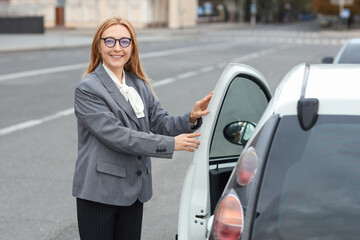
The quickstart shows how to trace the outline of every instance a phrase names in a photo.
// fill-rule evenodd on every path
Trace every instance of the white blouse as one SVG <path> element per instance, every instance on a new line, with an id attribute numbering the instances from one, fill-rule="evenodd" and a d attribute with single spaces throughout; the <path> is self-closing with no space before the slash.
<path id="1" fill-rule="evenodd" d="M 115 74 L 108 68 L 103 64 L 103 66 L 105 70 L 116 85 L 119 90 L 132 107 L 138 119 L 139 118 L 145 117 L 144 112 L 144 105 L 142 100 L 140 96 L 136 90 L 132 87 L 127 86 L 125 80 L 125 71 L 123 70 L 122 84 L 119 80 Z"/>

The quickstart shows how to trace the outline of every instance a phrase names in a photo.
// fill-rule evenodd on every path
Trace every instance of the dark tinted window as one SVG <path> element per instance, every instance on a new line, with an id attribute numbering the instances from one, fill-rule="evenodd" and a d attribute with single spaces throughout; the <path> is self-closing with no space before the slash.
<path id="1" fill-rule="evenodd" d="M 339 63 L 345 63 L 343 64 L 350 63 L 360 63 L 360 44 L 349 44 L 345 49 L 338 62 Z"/>
<path id="2" fill-rule="evenodd" d="M 300 129 L 296 116 L 282 118 L 280 122 L 271 147 L 260 191 L 258 204 L 256 208 L 258 216 L 254 223 L 252 233 L 252 239 L 288 239 L 292 240 L 317 239 L 354 239 L 360 236 L 360 230 L 358 223 L 360 215 L 360 117 L 348 117 L 320 116 L 316 125 L 310 130 L 306 132 Z"/>

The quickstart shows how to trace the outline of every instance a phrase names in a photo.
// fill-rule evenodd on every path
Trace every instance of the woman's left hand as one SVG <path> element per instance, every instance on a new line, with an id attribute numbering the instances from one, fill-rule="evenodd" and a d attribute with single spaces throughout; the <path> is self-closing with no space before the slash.
<path id="1" fill-rule="evenodd" d="M 212 92 L 202 99 L 196 102 L 194 108 L 190 114 L 190 122 L 193 123 L 199 118 L 205 115 L 206 115 L 210 112 L 207 108 L 213 94 L 213 92 Z"/>

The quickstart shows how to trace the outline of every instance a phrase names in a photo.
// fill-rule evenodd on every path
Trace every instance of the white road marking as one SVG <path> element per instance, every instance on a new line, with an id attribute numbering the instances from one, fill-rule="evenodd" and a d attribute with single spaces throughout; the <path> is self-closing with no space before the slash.
<path id="1" fill-rule="evenodd" d="M 179 79 L 183 79 L 195 76 L 199 74 L 198 71 L 191 71 L 189 72 L 188 72 L 181 74 L 176 77 Z"/>
<path id="2" fill-rule="evenodd" d="M 150 58 L 167 56 L 172 55 L 204 50 L 209 49 L 214 49 L 215 46 L 217 50 L 218 49 L 223 49 L 230 48 L 234 46 L 241 45 L 248 41 L 255 42 L 253 41 L 282 43 L 304 45 L 302 44 L 310 45 L 308 44 L 320 45 L 318 44 L 327 45 L 342 45 L 346 39 L 335 39 L 303 38 L 295 38 L 273 37 L 265 37 L 261 36 L 256 38 L 245 38 L 238 42 L 234 42 L 223 44 L 220 47 L 218 43 L 191 47 L 166 50 L 141 54 L 140 57 L 142 59 L 146 59 Z M 3 82 L 14 79 L 29 77 L 59 72 L 63 72 L 67 71 L 76 70 L 84 68 L 85 69 L 88 62 L 83 63 L 47 68 L 41 69 L 9 74 L 0 75 L 0 83 Z M 235 37 L 231 37 L 232 40 Z"/>
<path id="3" fill-rule="evenodd" d="M 55 67 L 33 70 L 10 74 L 0 75 L 0 83 L 10 80 L 35 76 L 54 73 L 81 69 L 83 68 L 85 69 L 88 62 L 84 63 L 81 63 Z M 174 49 L 140 54 L 140 59 L 145 59 L 157 57 L 161 57 L 171 55 L 184 53 L 204 50 L 207 49 L 214 49 L 214 47 L 218 48 L 218 44 L 212 44 L 210 45 L 206 45 Z M 231 48 L 231 47 L 243 44 L 244 43 L 234 43 L 232 44 L 226 44 L 221 48 Z"/>
<path id="4" fill-rule="evenodd" d="M 35 70 L 28 71 L 10 74 L 2 75 L 0 77 L 0 82 L 2 82 L 10 80 L 25 77 L 23 78 L 28 77 L 47 74 L 53 73 L 62 72 L 80 69 L 85 67 L 87 65 L 83 63 L 79 63 L 81 64 L 75 64 L 64 66 L 48 68 Z"/>
<path id="5" fill-rule="evenodd" d="M 153 84 L 152 82 L 152 86 L 155 88 L 161 86 L 163 86 L 174 82 L 178 79 L 174 78 L 169 78 L 162 80 L 154 82 Z"/>
<path id="6" fill-rule="evenodd" d="M 204 67 L 198 70 L 200 73 L 203 73 L 212 71 L 216 68 L 213 66 L 206 66 L 208 67 Z"/>
<path id="7" fill-rule="evenodd" d="M 43 118 L 31 120 L 14 125 L 4 128 L 0 129 L 0 137 L 6 135 L 22 130 L 36 126 L 47 122 L 53 120 L 63 117 L 68 116 L 74 113 L 73 107 L 68 109 L 64 110 Z M 183 73 L 171 78 L 167 78 L 159 81 L 154 82 L 152 85 L 154 88 L 170 84 L 175 82 L 181 79 L 189 78 L 200 74 L 221 68 L 224 68 L 228 63 L 222 62 L 212 66 L 208 66 L 201 68 L 196 71 L 191 71 Z M 286 48 L 286 47 L 282 46 L 277 48 L 271 48 L 239 57 L 239 58 L 232 59 L 228 62 L 242 62 L 251 59 L 258 58 L 258 57 L 273 53 L 279 50 Z M 64 71 L 59 66 L 56 71 Z"/>
<path id="8" fill-rule="evenodd" d="M 70 115 L 74 113 L 74 109 L 73 108 L 69 108 L 69 109 L 64 110 L 56 113 L 52 115 L 39 119 L 35 120 L 31 120 L 21 123 L 8 127 L 1 129 L 0 130 L 0 136 L 2 136 L 21 130 L 39 125 L 51 120 L 54 120 L 58 118 Z"/>

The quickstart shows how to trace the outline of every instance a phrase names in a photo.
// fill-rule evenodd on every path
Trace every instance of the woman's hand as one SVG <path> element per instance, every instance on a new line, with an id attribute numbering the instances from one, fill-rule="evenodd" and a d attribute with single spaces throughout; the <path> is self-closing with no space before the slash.
<path id="1" fill-rule="evenodd" d="M 194 152 L 194 149 L 198 149 L 198 144 L 199 146 L 201 142 L 194 138 L 197 137 L 201 135 L 200 133 L 191 133 L 189 134 L 181 134 L 175 137 L 175 143 L 174 150 L 177 151 L 186 150 L 184 151 Z"/>
<path id="2" fill-rule="evenodd" d="M 207 108 L 213 94 L 213 92 L 212 92 L 202 99 L 196 102 L 194 108 L 190 114 L 190 121 L 191 123 L 195 123 L 196 120 L 201 117 L 208 114 L 210 112 Z"/>

